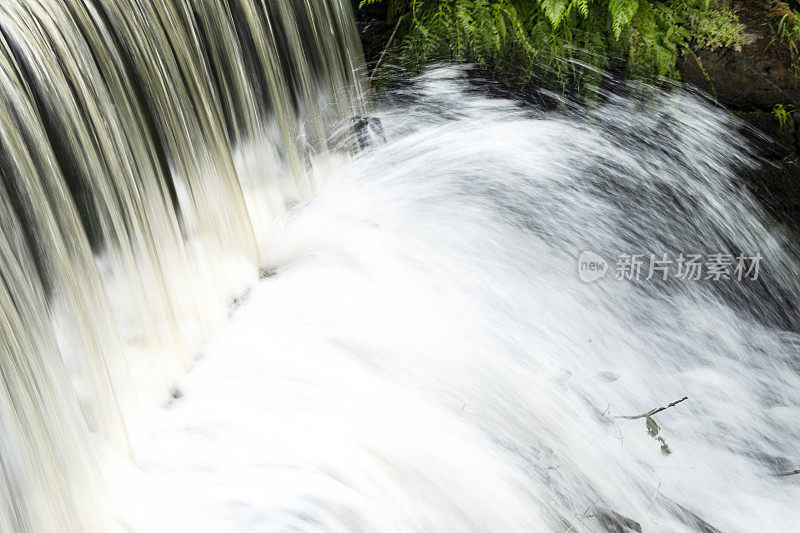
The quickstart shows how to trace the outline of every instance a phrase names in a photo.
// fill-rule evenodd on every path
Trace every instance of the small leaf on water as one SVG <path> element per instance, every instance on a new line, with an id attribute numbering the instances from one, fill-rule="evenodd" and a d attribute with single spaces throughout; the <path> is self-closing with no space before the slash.
<path id="1" fill-rule="evenodd" d="M 666 442 L 663 438 L 659 437 L 658 439 L 661 443 L 661 451 L 663 455 L 668 456 L 672 454 L 672 452 L 670 448 Z"/>
<path id="2" fill-rule="evenodd" d="M 659 425 L 649 415 L 646 419 L 646 424 L 648 435 L 654 438 L 658 436 L 660 429 Z"/>

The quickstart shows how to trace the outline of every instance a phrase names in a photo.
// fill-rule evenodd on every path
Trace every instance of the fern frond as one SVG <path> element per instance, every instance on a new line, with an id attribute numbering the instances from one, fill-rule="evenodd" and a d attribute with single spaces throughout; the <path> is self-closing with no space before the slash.
<path id="1" fill-rule="evenodd" d="M 430 61 L 446 59 L 470 60 L 526 82 L 537 68 L 556 73 L 558 82 L 564 91 L 568 84 L 578 89 L 597 84 L 612 55 L 621 56 L 627 63 L 629 72 L 636 76 L 656 76 L 677 77 L 677 60 L 683 54 L 694 54 L 697 49 L 734 45 L 742 43 L 742 28 L 732 11 L 717 6 L 718 0 L 361 0 L 361 6 L 384 2 L 389 4 L 390 18 L 410 13 L 410 23 L 404 24 L 401 45 L 394 53 L 396 60 L 408 70 L 418 72 Z M 800 40 L 800 26 L 785 20 L 779 30 L 782 39 L 791 40 L 795 51 Z"/>

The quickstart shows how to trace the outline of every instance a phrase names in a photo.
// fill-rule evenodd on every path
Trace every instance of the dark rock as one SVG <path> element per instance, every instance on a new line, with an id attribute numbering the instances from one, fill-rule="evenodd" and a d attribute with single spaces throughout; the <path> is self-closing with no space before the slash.
<path id="1" fill-rule="evenodd" d="M 782 18 L 795 16 L 787 4 L 776 0 L 732 0 L 729 6 L 736 11 L 743 26 L 746 44 L 739 47 L 700 50 L 697 55 L 702 66 L 691 56 L 684 57 L 679 66 L 683 81 L 697 87 L 713 96 L 732 113 L 754 128 L 744 132 L 765 162 L 757 170 L 743 172 L 748 185 L 766 208 L 782 222 L 794 227 L 800 219 L 800 166 L 797 159 L 800 152 L 800 113 L 782 125 L 773 112 L 776 105 L 800 107 L 800 72 L 798 68 L 798 57 L 792 53 L 789 44 L 776 38 L 777 29 Z"/>
<path id="2" fill-rule="evenodd" d="M 788 154 L 796 152 L 798 129 L 799 124 L 793 119 L 786 124 L 782 126 L 771 112 L 761 111 L 744 111 L 730 110 L 732 114 L 743 120 L 764 135 L 755 135 L 751 132 L 744 132 L 760 151 L 760 156 L 773 160 L 783 159 Z"/>
<path id="3" fill-rule="evenodd" d="M 781 19 L 784 15 L 794 16 L 786 4 L 772 0 L 735 0 L 732 5 L 745 27 L 744 33 L 746 42 L 743 46 L 700 50 L 697 55 L 703 68 L 692 56 L 685 56 L 679 66 L 683 80 L 715 96 L 722 105 L 741 111 L 769 111 L 777 104 L 795 104 L 800 102 L 800 82 L 789 45 L 774 38 Z"/>
<path id="4" fill-rule="evenodd" d="M 386 142 L 386 136 L 380 119 L 375 117 L 358 117 L 354 123 L 354 128 L 357 140 L 361 149 L 365 149 L 370 146 L 377 144 L 381 144 Z"/>
<path id="5" fill-rule="evenodd" d="M 782 128 L 771 113 L 760 111 L 730 111 L 749 125 L 742 132 L 755 148 L 762 159 L 758 167 L 740 169 L 740 174 L 751 191 L 760 202 L 777 220 L 793 229 L 800 229 L 796 226 L 800 220 L 800 160 L 797 155 L 800 144 L 798 137 L 800 133 L 800 117 L 796 117 Z"/>

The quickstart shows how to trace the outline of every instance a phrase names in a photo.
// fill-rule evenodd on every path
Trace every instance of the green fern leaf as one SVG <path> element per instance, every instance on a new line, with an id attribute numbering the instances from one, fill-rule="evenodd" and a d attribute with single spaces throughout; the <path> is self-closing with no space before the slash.
<path id="1" fill-rule="evenodd" d="M 611 14 L 613 32 L 616 39 L 619 39 L 623 30 L 627 28 L 631 23 L 639 7 L 639 0 L 610 0 L 609 5 L 609 10 Z"/>
<path id="2" fill-rule="evenodd" d="M 567 13 L 569 4 L 568 4 L 567 0 L 541 0 L 541 7 L 554 28 L 558 27 Z"/>

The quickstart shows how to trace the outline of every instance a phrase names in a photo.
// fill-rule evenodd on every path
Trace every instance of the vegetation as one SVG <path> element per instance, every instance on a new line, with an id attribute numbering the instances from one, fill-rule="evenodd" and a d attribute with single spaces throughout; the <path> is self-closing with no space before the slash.
<path id="1" fill-rule="evenodd" d="M 798 23 L 794 10 L 784 14 L 779 22 L 778 26 L 771 43 L 778 42 L 785 43 L 788 47 L 790 52 L 792 65 L 796 77 L 800 72 L 800 23 Z"/>
<path id="2" fill-rule="evenodd" d="M 772 113 L 778 121 L 781 130 L 788 124 L 791 119 L 792 114 L 796 111 L 793 105 L 776 104 L 773 109 Z"/>
<path id="3" fill-rule="evenodd" d="M 646 427 L 648 435 L 654 439 L 660 444 L 660 448 L 663 455 L 667 456 L 673 454 L 665 439 L 659 434 L 661 430 L 660 426 L 658 425 L 652 417 L 648 416 L 646 418 Z"/>
<path id="4" fill-rule="evenodd" d="M 613 418 L 620 419 L 636 420 L 644 418 L 647 432 L 648 435 L 654 439 L 660 444 L 660 448 L 663 455 L 668 456 L 672 454 L 672 451 L 664 438 L 660 434 L 661 428 L 652 417 L 689 399 L 684 397 L 665 406 L 656 408 L 642 414 L 630 416 L 619 416 Z"/>
<path id="5" fill-rule="evenodd" d="M 636 77 L 656 77 L 678 78 L 677 61 L 682 54 L 694 54 L 698 49 L 741 45 L 742 28 L 733 12 L 717 5 L 717 0 L 361 0 L 361 6 L 383 2 L 387 3 L 390 23 L 403 16 L 399 31 L 400 44 L 394 48 L 392 62 L 411 72 L 418 72 L 429 62 L 439 60 L 469 60 L 489 68 L 505 79 L 525 83 L 538 72 L 556 72 L 561 89 L 573 88 L 581 90 L 599 82 L 601 70 L 623 68 Z"/>

